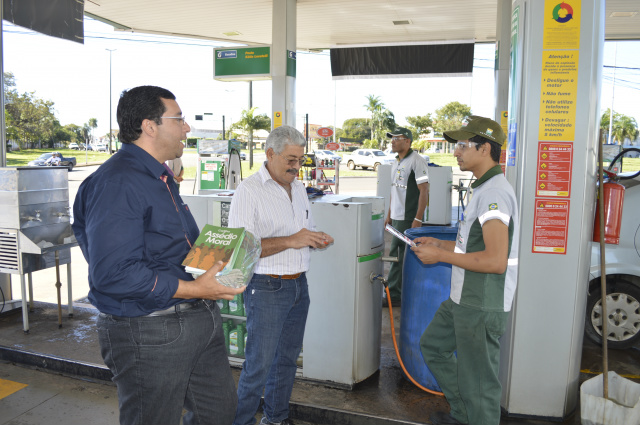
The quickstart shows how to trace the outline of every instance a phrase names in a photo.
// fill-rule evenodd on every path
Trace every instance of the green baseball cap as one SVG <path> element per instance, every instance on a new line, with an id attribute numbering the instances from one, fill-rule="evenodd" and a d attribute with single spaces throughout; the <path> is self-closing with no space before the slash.
<path id="1" fill-rule="evenodd" d="M 478 135 L 494 142 L 502 146 L 506 140 L 506 136 L 501 126 L 495 121 L 489 118 L 471 115 L 463 121 L 463 125 L 459 129 L 446 131 L 443 134 L 444 138 L 451 143 L 455 143 L 460 140 L 466 140 Z"/>
<path id="2" fill-rule="evenodd" d="M 413 141 L 413 137 L 412 133 L 409 129 L 401 127 L 397 127 L 393 132 L 387 132 L 386 134 L 387 138 L 391 138 L 395 136 L 403 136 L 407 138 L 411 141 Z"/>

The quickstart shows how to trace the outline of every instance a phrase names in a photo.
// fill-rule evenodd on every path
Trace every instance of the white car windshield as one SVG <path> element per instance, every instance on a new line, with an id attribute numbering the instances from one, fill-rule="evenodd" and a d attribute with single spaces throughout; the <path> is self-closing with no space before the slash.
<path id="1" fill-rule="evenodd" d="M 384 152 L 377 150 L 378 151 L 373 151 L 373 154 L 376 156 L 386 156 Z"/>

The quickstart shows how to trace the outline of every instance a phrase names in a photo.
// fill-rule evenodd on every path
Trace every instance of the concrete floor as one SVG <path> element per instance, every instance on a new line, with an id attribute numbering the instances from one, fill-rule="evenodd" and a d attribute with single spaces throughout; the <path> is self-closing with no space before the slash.
<path id="1" fill-rule="evenodd" d="M 95 327 L 97 310 L 77 305 L 73 319 L 64 314 L 62 329 L 57 326 L 57 308 L 55 304 L 37 302 L 34 311 L 30 313 L 31 331 L 24 335 L 20 311 L 16 310 L 0 317 L 0 379 L 25 383 L 29 386 L 0 400 L 0 424 L 28 424 L 45 423 L 39 419 L 57 412 L 64 424 L 82 423 L 86 414 L 94 415 L 92 420 L 84 423 L 117 423 L 117 403 L 114 387 L 109 384 L 110 374 L 101 361 Z M 384 308 L 380 371 L 352 390 L 332 388 L 322 384 L 297 379 L 291 400 L 291 417 L 312 424 L 428 424 L 429 414 L 435 411 L 448 411 L 448 405 L 443 398 L 424 393 L 404 378 L 394 351 L 391 338 L 388 309 Z M 609 368 L 640 383 L 640 349 L 636 348 L 609 352 Z M 581 382 L 602 371 L 600 347 L 585 341 L 582 355 Z M 501 425 L 522 424 L 549 424 L 545 421 L 502 418 Z M 60 375 L 80 377 L 64 387 Z M 573 415 L 562 423 L 580 424 L 579 415 Z M 399 325 L 400 309 L 393 309 L 394 321 Z M 10 364 L 18 364 L 31 369 L 21 372 Z M 233 368 L 234 377 L 238 380 L 240 369 Z M 0 396 L 3 387 L 0 380 Z"/>

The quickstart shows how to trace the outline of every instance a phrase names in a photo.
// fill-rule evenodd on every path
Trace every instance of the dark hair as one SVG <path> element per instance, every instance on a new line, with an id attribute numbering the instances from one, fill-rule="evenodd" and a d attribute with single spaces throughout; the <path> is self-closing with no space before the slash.
<path id="1" fill-rule="evenodd" d="M 162 99 L 175 100 L 175 96 L 169 91 L 163 88 L 155 86 L 140 86 L 122 92 L 117 109 L 117 120 L 119 127 L 119 140 L 123 143 L 131 143 L 138 139 L 142 131 L 142 121 L 146 119 L 152 120 L 160 125 L 162 116 L 166 110 Z"/>
<path id="2" fill-rule="evenodd" d="M 479 135 L 476 135 L 468 140 L 476 143 L 476 149 L 479 150 L 480 146 L 485 143 L 489 143 L 491 149 L 489 154 L 494 162 L 499 162 L 502 148 L 499 144 Z"/>

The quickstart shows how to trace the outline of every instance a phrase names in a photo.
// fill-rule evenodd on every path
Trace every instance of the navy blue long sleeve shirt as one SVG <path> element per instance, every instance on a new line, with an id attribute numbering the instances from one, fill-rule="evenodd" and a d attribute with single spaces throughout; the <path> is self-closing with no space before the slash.
<path id="1" fill-rule="evenodd" d="M 124 144 L 119 151 L 81 184 L 74 203 L 74 221 L 72 226 L 79 245 L 89 266 L 89 301 L 102 312 L 118 316 L 135 317 L 168 308 L 185 300 L 172 298 L 178 287 L 178 279 L 193 280 L 181 264 L 199 233 L 196 223 L 187 206 L 179 196 L 178 189 L 172 178 L 163 179 L 167 174 L 165 167 L 144 150 L 133 144 Z"/>

